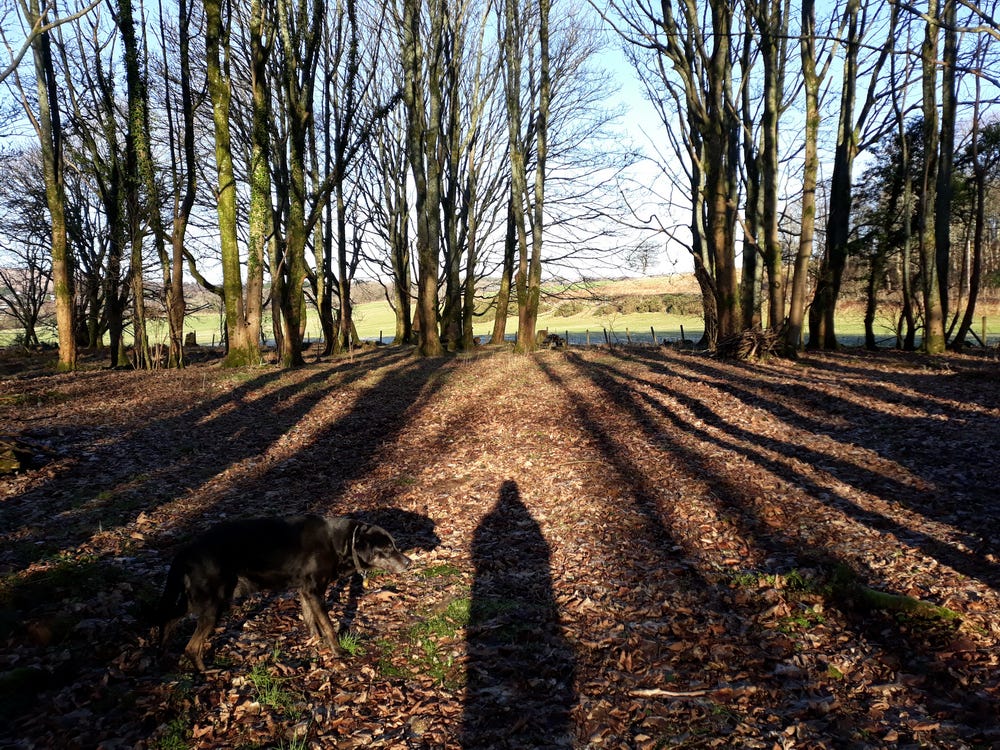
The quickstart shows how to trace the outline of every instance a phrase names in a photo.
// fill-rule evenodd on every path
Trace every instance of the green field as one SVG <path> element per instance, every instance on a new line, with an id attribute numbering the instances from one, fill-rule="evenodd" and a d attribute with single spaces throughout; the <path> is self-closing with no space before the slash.
<path id="1" fill-rule="evenodd" d="M 658 340 L 680 340 L 682 326 L 685 338 L 698 339 L 703 331 L 703 322 L 700 316 L 662 313 L 600 314 L 594 305 L 579 313 L 569 316 L 556 315 L 553 307 L 539 316 L 537 329 L 569 337 L 573 344 L 586 343 L 588 334 L 591 344 L 603 343 L 605 329 L 613 342 L 651 341 L 651 328 Z M 395 331 L 395 316 L 387 302 L 381 301 L 357 305 L 354 309 L 356 326 L 361 339 L 391 342 Z M 838 315 L 838 338 L 846 345 L 860 345 L 864 338 L 864 321 L 862 310 L 848 307 Z M 187 318 L 186 331 L 195 331 L 199 344 L 208 345 L 219 340 L 220 330 L 218 315 L 194 315 Z M 876 336 L 881 346 L 893 346 L 896 339 L 886 316 L 876 322 Z M 485 341 L 493 334 L 493 317 L 478 318 L 474 325 L 474 335 Z M 1000 335 L 1000 315 L 994 314 L 987 317 L 987 334 L 992 342 Z M 311 342 L 322 338 L 314 311 L 307 322 L 306 337 Z M 154 340 L 165 340 L 166 332 L 164 323 L 162 329 L 158 326 L 151 327 L 150 333 Z M 508 336 L 513 336 L 517 329 L 517 317 L 509 317 L 506 329 Z M 975 332 L 981 336 L 982 317 L 978 317 Z M 269 319 L 264 329 L 269 331 Z"/>
<path id="2" fill-rule="evenodd" d="M 656 297 L 643 290 L 637 295 L 633 285 L 622 286 L 625 282 L 607 284 L 602 301 L 577 297 L 569 299 L 579 311 L 569 316 L 559 300 L 546 305 L 538 320 L 538 329 L 570 338 L 571 344 L 604 343 L 606 334 L 613 343 L 649 342 L 654 334 L 658 341 L 675 341 L 684 338 L 699 339 L 704 328 L 700 315 L 659 312 L 617 313 L 607 302 L 621 286 L 623 294 L 616 299 Z M 355 323 L 361 339 L 390 343 L 395 333 L 395 315 L 385 300 L 355 305 Z M 205 346 L 218 345 L 221 340 L 222 319 L 218 313 L 199 313 L 186 316 L 185 335 L 194 332 L 198 343 Z M 838 337 L 845 345 L 861 345 L 864 335 L 863 314 L 859 306 L 843 304 L 838 315 Z M 993 343 L 1000 335 L 1000 312 L 996 305 L 983 305 L 987 318 L 978 315 L 974 333 L 981 336 L 985 319 L 987 337 Z M 877 319 L 876 335 L 881 346 L 893 346 L 896 340 L 888 314 Z M 165 319 L 153 319 L 147 331 L 153 344 L 166 344 L 167 327 Z M 484 341 L 492 335 L 493 317 L 488 314 L 474 322 L 474 335 Z M 321 341 L 322 335 L 315 311 L 309 310 L 306 328 L 306 341 Z M 0 346 L 9 346 L 18 340 L 19 330 L 0 330 Z M 510 317 L 506 329 L 509 338 L 517 332 L 517 318 Z M 44 341 L 55 342 L 55 332 L 49 328 L 39 332 Z M 269 335 L 271 324 L 268 317 L 264 325 L 265 335 Z"/>
<path id="3" fill-rule="evenodd" d="M 657 338 L 679 338 L 681 325 L 688 336 L 699 337 L 703 326 L 699 316 L 680 316 L 663 313 L 634 313 L 626 315 L 599 315 L 591 309 L 568 317 L 558 316 L 550 311 L 539 316 L 538 327 L 560 335 L 573 334 L 573 338 L 585 336 L 589 330 L 593 344 L 603 342 L 605 328 L 611 336 L 623 341 L 632 336 L 637 339 L 643 335 L 649 340 L 651 326 L 656 332 Z M 361 339 L 391 341 L 395 332 L 395 315 L 386 301 L 378 301 L 354 306 L 355 324 Z M 198 344 L 210 346 L 221 341 L 221 322 L 218 314 L 192 314 L 185 319 L 185 335 L 194 331 Z M 167 336 L 166 320 L 152 320 L 147 328 L 152 343 L 165 343 Z M 493 334 L 493 316 L 476 320 L 473 333 L 484 340 Z M 306 341 L 320 340 L 322 335 L 315 311 L 310 311 L 306 328 Z M 9 345 L 15 341 L 19 332 L 15 330 L 0 331 L 0 346 Z M 517 316 L 508 318 L 507 333 L 512 336 L 517 330 Z M 54 332 L 47 330 L 39 333 L 42 340 L 55 341 Z M 265 320 L 265 332 L 270 332 L 270 319 Z"/>

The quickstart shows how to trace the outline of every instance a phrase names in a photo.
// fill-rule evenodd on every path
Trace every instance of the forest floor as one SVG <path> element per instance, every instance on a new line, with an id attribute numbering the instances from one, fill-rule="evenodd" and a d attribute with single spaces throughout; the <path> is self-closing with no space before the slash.
<path id="1" fill-rule="evenodd" d="M 851 352 L 807 355 L 797 362 L 736 363 L 663 349 L 546 351 L 530 358 L 484 349 L 471 356 L 426 360 L 398 348 L 377 349 L 288 371 L 271 367 L 231 371 L 205 360 L 182 371 L 137 372 L 90 369 L 59 376 L 0 361 L 0 431 L 34 446 L 41 465 L 0 482 L 0 747 L 31 748 L 748 748 L 999 747 L 1000 739 L 1000 365 L 995 358 Z M 409 572 L 344 582 L 328 595 L 332 615 L 350 635 L 351 656 L 335 657 L 307 634 L 294 593 L 260 593 L 239 601 L 211 637 L 208 673 L 198 674 L 179 656 L 193 623 L 184 622 L 161 659 L 151 641 L 150 614 L 173 555 L 187 539 L 223 517 L 310 511 L 367 518 L 387 527 L 415 561 Z"/>

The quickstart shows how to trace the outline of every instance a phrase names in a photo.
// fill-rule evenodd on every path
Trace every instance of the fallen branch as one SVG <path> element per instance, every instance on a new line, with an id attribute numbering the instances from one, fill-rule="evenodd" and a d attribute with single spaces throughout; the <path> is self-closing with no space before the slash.
<path id="1" fill-rule="evenodd" d="M 962 615 L 946 607 L 905 595 L 892 594 L 870 588 L 857 583 L 853 583 L 838 587 L 841 593 L 870 608 L 895 612 L 901 612 L 923 617 L 948 621 L 960 620 Z"/>

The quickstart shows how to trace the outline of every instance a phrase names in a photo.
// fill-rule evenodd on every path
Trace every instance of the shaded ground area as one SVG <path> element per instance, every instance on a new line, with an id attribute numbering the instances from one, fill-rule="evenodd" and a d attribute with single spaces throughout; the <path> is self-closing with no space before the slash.
<path id="1" fill-rule="evenodd" d="M 0 481 L 0 747 L 110 748 L 843 747 L 993 747 L 1000 744 L 1000 607 L 1000 367 L 994 360 L 863 354 L 812 355 L 797 363 L 734 364 L 660 349 L 550 351 L 531 358 L 486 351 L 468 358 L 426 361 L 386 348 L 289 372 L 266 368 L 232 372 L 202 362 L 182 372 L 82 372 L 71 375 L 16 374 L 0 379 L 0 425 L 37 448 L 41 467 Z M 257 594 L 240 601 L 211 639 L 210 672 L 200 677 L 176 659 L 193 624 L 184 624 L 163 662 L 151 648 L 148 618 L 173 553 L 189 535 L 226 516 L 307 512 L 362 515 L 388 527 L 416 561 L 409 574 L 341 582 L 328 597 L 354 655 L 335 658 L 309 637 L 294 594 Z M 929 619 L 899 607 L 920 600 L 958 612 L 959 620 Z"/>

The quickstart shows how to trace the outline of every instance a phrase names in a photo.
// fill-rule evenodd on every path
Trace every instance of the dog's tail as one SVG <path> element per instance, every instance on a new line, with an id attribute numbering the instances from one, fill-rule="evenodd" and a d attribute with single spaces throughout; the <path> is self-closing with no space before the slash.
<path id="1" fill-rule="evenodd" d="M 182 552 L 174 560 L 169 570 L 165 586 L 158 605 L 156 623 L 159 633 L 158 643 L 161 650 L 175 622 L 186 614 L 188 607 L 187 594 L 185 580 L 187 572 L 187 564 L 186 555 Z"/>

